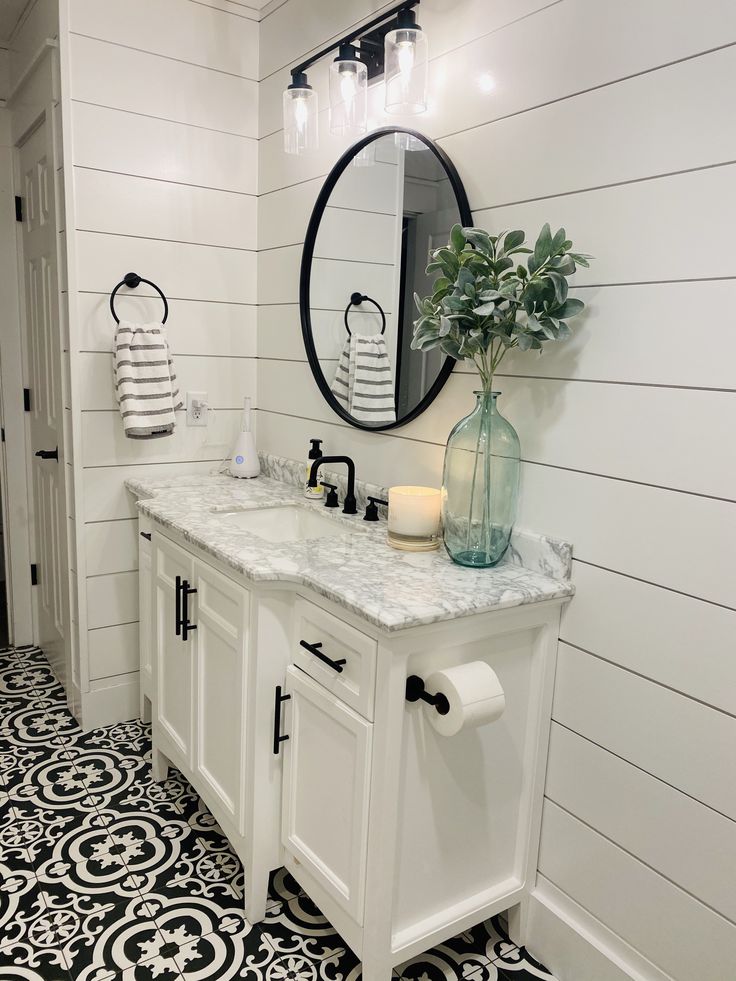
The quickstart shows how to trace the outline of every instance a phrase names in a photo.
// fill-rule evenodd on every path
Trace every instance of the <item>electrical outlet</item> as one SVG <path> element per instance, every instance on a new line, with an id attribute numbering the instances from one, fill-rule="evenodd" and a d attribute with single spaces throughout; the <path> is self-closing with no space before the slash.
<path id="1" fill-rule="evenodd" d="M 208 407 L 209 409 L 207 392 L 186 392 L 186 420 L 187 426 L 194 427 L 207 427 Z"/>

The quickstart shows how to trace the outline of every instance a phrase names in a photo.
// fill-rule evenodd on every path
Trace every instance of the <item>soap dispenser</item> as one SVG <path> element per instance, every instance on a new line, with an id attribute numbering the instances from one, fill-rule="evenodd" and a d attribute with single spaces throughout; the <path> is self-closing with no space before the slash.
<path id="1" fill-rule="evenodd" d="M 309 440 L 311 444 L 305 469 L 304 486 L 304 497 L 308 499 L 321 499 L 324 494 L 324 488 L 321 483 L 322 477 L 321 467 L 318 471 L 317 476 L 317 487 L 310 487 L 308 483 L 313 462 L 323 456 L 324 454 L 321 448 L 322 440 L 313 438 Z"/>

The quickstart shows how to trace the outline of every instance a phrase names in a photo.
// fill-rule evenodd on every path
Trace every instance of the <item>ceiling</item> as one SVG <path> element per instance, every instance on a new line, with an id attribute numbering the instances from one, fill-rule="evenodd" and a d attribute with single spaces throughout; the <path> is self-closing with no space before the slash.
<path id="1" fill-rule="evenodd" d="M 0 0 L 0 44 L 7 42 L 29 0 Z"/>

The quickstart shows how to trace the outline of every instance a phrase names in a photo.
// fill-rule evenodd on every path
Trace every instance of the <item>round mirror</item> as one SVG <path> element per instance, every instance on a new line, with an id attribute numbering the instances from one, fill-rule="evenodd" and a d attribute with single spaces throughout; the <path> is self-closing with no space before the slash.
<path id="1" fill-rule="evenodd" d="M 300 307 L 303 336 L 310 365 L 323 396 L 337 414 L 358 428 L 382 430 L 405 424 L 426 409 L 439 392 L 453 368 L 454 360 L 437 350 L 424 353 L 411 349 L 415 312 L 414 295 L 430 295 L 436 274 L 426 275 L 429 252 L 448 242 L 453 224 L 472 225 L 466 193 L 455 168 L 443 151 L 424 135 L 405 129 L 383 128 L 361 139 L 342 156 L 327 178 L 317 200 L 308 227 L 301 264 Z"/>

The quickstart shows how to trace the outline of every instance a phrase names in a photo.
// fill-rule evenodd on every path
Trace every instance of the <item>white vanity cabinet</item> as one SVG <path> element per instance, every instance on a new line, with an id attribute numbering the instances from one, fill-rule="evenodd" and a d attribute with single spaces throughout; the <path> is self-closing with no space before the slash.
<path id="1" fill-rule="evenodd" d="M 535 876 L 560 607 L 558 600 L 382 635 L 367 635 L 324 600 L 313 603 L 301 598 L 296 601 L 294 636 L 282 724 L 284 764 L 282 835 L 286 866 L 361 959 L 364 981 L 387 981 L 393 967 L 493 915 L 513 907 L 514 927 L 523 934 L 524 903 Z M 482 660 L 497 672 L 507 703 L 499 720 L 441 736 L 430 723 L 435 707 L 406 699 L 408 676 L 427 678 L 434 672 Z"/>
<path id="2" fill-rule="evenodd" d="M 284 581 L 247 582 L 223 564 L 188 545 L 180 535 L 153 527 L 150 603 L 153 624 L 151 651 L 154 773 L 163 779 L 169 760 L 183 772 L 212 811 L 245 866 L 245 910 L 252 923 L 264 918 L 269 871 L 284 864 L 362 961 L 364 981 L 389 981 L 394 966 L 509 908 L 516 937 L 523 939 L 526 904 L 536 871 L 559 617 L 564 597 L 401 630 L 383 631 L 329 600 Z M 494 669 L 505 694 L 505 710 L 495 721 L 442 736 L 432 725 L 434 706 L 407 699 L 407 680 L 481 660 Z"/>

